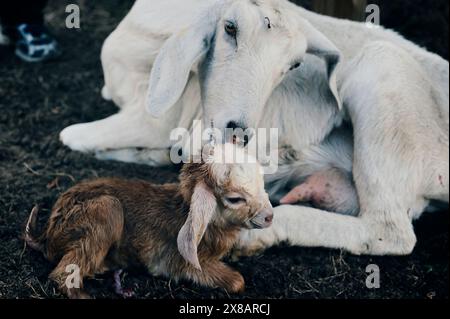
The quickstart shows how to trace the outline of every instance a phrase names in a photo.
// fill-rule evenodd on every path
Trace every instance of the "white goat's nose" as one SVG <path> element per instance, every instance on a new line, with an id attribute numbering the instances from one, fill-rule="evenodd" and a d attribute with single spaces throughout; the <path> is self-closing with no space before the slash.
<path id="1" fill-rule="evenodd" d="M 226 127 L 226 128 L 231 129 L 237 129 L 239 128 L 244 130 L 244 132 L 246 128 L 242 124 L 242 123 L 237 122 L 233 121 L 229 121 Z"/>
<path id="2" fill-rule="evenodd" d="M 245 124 L 241 122 L 229 121 L 226 127 L 225 134 L 225 138 L 227 142 L 231 142 L 234 144 L 238 144 L 243 143 L 245 147 L 253 136 L 254 131 L 250 130 L 246 130 L 248 129 L 246 125 L 243 125 Z"/>

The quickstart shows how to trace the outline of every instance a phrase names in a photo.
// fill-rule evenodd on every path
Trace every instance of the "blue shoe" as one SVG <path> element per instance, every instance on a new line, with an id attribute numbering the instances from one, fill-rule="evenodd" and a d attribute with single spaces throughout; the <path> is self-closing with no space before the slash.
<path id="1" fill-rule="evenodd" d="M 45 28 L 41 25 L 36 25 L 22 24 L 17 27 L 17 38 L 15 54 L 21 59 L 26 62 L 41 62 L 51 60 L 59 57 L 61 53 L 58 47 L 56 40 L 52 38 Z"/>

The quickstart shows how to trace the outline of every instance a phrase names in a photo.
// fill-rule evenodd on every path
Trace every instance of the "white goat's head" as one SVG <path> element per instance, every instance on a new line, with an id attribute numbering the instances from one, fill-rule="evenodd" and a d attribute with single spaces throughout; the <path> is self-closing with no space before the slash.
<path id="1" fill-rule="evenodd" d="M 213 119 L 217 129 L 256 127 L 263 108 L 273 91 L 290 71 L 300 66 L 306 54 L 316 55 L 325 61 L 330 91 L 340 107 L 334 71 L 340 57 L 338 49 L 321 33 L 297 13 L 297 8 L 292 4 L 284 0 L 217 0 L 198 18 L 194 24 L 180 33 L 169 38 L 161 50 L 154 64 L 150 80 L 148 103 L 148 111 L 157 118 L 177 102 L 183 92 L 191 70 L 198 70 L 201 84 L 204 119 L 206 124 Z"/>

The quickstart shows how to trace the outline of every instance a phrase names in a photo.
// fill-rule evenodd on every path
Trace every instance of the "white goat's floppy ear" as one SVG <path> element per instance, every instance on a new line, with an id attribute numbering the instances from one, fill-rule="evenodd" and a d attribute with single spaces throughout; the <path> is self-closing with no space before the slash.
<path id="1" fill-rule="evenodd" d="M 201 182 L 196 185 L 191 199 L 190 210 L 187 220 L 179 232 L 177 240 L 178 249 L 181 255 L 191 264 L 200 271 L 201 269 L 197 253 L 197 248 L 217 207 L 216 199 L 214 195 L 204 183 Z"/>
<path id="2" fill-rule="evenodd" d="M 146 104 L 147 110 L 152 116 L 157 118 L 161 116 L 179 100 L 183 93 L 193 66 L 204 58 L 209 49 L 215 33 L 215 29 L 219 16 L 221 6 L 215 5 L 197 18 L 194 24 L 180 32 L 171 36 L 165 43 L 158 54 L 152 68 L 149 83 L 148 94 Z"/>
<path id="3" fill-rule="evenodd" d="M 327 72 L 329 84 L 330 89 L 337 103 L 339 109 L 343 108 L 342 107 L 342 102 L 339 95 L 337 86 L 336 73 L 336 68 L 341 58 L 341 54 L 338 48 L 323 34 L 311 25 L 308 21 L 304 20 L 302 24 L 302 31 L 305 35 L 307 40 L 307 53 L 317 56 L 325 60 L 327 68 Z"/>

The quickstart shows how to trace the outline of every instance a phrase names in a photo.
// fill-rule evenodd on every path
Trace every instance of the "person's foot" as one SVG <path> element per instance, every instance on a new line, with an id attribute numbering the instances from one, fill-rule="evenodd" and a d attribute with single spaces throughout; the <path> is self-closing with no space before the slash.
<path id="1" fill-rule="evenodd" d="M 57 42 L 48 32 L 43 25 L 20 24 L 17 28 L 17 37 L 15 45 L 16 47 L 15 54 L 22 60 L 26 62 L 41 62 L 51 60 L 57 58 L 60 54 Z"/>
<path id="2" fill-rule="evenodd" d="M 10 40 L 8 36 L 4 33 L 2 25 L 0 23 L 0 46 L 6 46 L 10 44 Z"/>

